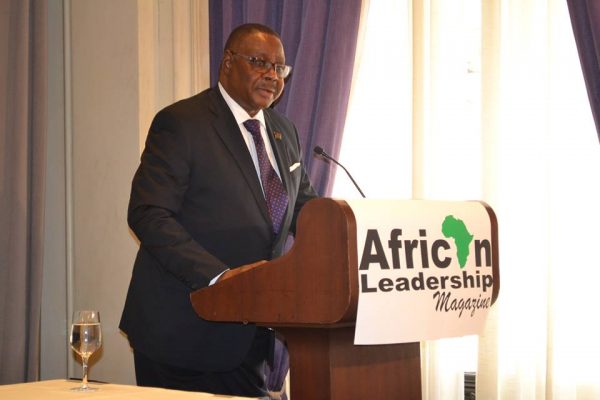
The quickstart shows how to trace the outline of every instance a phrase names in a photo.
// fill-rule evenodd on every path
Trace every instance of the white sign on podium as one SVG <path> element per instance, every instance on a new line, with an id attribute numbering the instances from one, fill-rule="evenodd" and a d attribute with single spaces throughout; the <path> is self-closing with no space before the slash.
<path id="1" fill-rule="evenodd" d="M 359 295 L 354 344 L 368 345 L 412 342 L 480 333 L 491 305 L 494 280 L 492 265 L 494 258 L 492 211 L 483 202 L 471 201 L 463 202 L 411 200 L 404 201 L 370 200 L 353 200 L 348 202 L 356 216 L 357 236 Z"/>

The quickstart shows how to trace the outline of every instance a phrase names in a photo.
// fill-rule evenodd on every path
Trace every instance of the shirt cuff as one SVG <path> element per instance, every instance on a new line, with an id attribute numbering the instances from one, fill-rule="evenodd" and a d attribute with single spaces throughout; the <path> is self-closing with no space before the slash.
<path id="1" fill-rule="evenodd" d="M 216 276 L 209 282 L 209 286 L 211 286 L 215 284 L 218 280 L 225 272 L 229 271 L 229 269 L 227 269 L 225 270 Z"/>

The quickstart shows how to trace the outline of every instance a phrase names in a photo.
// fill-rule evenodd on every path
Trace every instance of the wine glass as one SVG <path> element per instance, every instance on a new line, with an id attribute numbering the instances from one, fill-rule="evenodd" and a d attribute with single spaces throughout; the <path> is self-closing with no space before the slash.
<path id="1" fill-rule="evenodd" d="M 70 338 L 70 344 L 73 350 L 82 357 L 83 374 L 81 386 L 71 389 L 77 391 L 94 391 L 98 389 L 88 386 L 88 360 L 93 353 L 101 347 L 102 339 L 99 312 L 86 310 L 87 311 L 75 311 L 73 315 Z"/>

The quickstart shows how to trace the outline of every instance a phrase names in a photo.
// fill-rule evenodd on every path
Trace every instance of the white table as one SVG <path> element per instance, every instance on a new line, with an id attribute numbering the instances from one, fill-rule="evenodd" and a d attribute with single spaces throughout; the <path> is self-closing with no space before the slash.
<path id="1" fill-rule="evenodd" d="M 57 380 L 49 380 L 29 383 L 0 385 L 0 399 L 5 400 L 60 400 L 81 399 L 104 400 L 238 400 L 249 399 L 245 397 L 241 397 L 210 394 L 206 393 L 181 391 L 113 384 L 90 383 L 92 387 L 99 388 L 93 392 L 80 392 L 70 391 L 71 388 L 79 386 L 81 381 Z"/>

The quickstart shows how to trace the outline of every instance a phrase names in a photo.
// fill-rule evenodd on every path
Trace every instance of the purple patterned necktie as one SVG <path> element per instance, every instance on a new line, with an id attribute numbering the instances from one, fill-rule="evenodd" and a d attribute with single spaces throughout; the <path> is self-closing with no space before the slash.
<path id="1" fill-rule="evenodd" d="M 255 144 L 260 171 L 260 175 L 269 213 L 271 217 L 273 225 L 273 229 L 276 234 L 280 231 L 282 222 L 288 205 L 288 197 L 282 182 L 272 166 L 268 157 L 260 131 L 260 122 L 255 119 L 250 119 L 244 122 L 244 126 L 252 135 Z"/>

